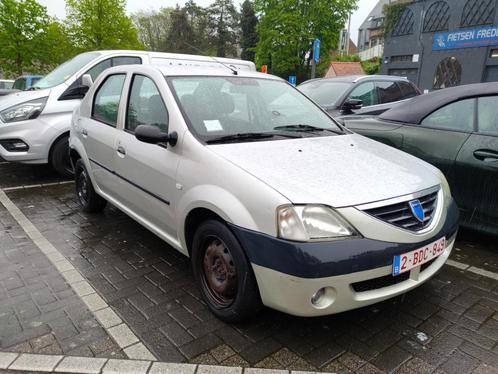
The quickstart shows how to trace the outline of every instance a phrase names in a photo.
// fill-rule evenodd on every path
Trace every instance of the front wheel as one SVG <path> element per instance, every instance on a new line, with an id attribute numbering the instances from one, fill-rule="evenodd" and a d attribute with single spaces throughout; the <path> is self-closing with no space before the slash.
<path id="1" fill-rule="evenodd" d="M 75 174 L 71 164 L 69 154 L 69 137 L 70 136 L 66 135 L 57 140 L 52 147 L 50 161 L 52 168 L 56 170 L 59 174 L 65 177 L 71 177 Z"/>
<path id="2" fill-rule="evenodd" d="M 199 286 L 204 300 L 213 314 L 222 320 L 231 323 L 246 320 L 256 315 L 262 307 L 259 291 L 251 266 L 241 246 L 233 234 L 226 225 L 216 220 L 207 220 L 199 226 L 194 235 L 192 250 L 192 264 L 194 275 Z"/>
<path id="3" fill-rule="evenodd" d="M 102 211 L 105 208 L 107 201 L 95 192 L 90 178 L 87 170 L 82 160 L 80 158 L 75 165 L 75 180 L 76 194 L 79 202 L 83 211 L 90 213 L 94 213 Z"/>

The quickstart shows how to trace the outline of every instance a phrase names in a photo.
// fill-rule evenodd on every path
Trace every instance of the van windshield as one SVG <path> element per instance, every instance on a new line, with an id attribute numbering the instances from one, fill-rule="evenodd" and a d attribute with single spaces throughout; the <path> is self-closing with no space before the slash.
<path id="1" fill-rule="evenodd" d="M 208 143 L 222 142 L 245 141 L 274 138 L 278 139 L 314 136 L 326 136 L 343 134 L 344 130 L 333 120 L 306 97 L 297 90 L 285 82 L 274 79 L 239 77 L 222 77 L 191 76 L 187 77 L 168 77 L 168 82 L 187 118 L 195 135 Z"/>
<path id="2" fill-rule="evenodd" d="M 40 89 L 50 88 L 58 85 L 64 82 L 72 76 L 91 61 L 101 54 L 97 52 L 89 52 L 78 55 L 72 59 L 62 64 L 36 83 L 33 87 Z"/>

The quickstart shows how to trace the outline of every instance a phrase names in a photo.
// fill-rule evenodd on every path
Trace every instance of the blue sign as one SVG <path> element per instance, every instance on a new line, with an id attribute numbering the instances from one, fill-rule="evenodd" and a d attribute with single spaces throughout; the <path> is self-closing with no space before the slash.
<path id="1" fill-rule="evenodd" d="M 433 50 L 435 51 L 439 50 L 458 49 L 465 48 L 486 47 L 492 45 L 498 45 L 498 26 L 487 26 L 478 28 L 436 33 L 434 36 Z"/>
<path id="2" fill-rule="evenodd" d="M 297 82 L 297 77 L 295 76 L 289 76 L 288 81 L 291 85 L 296 86 Z"/>
<path id="3" fill-rule="evenodd" d="M 313 45 L 313 59 L 314 59 L 316 63 L 318 63 L 320 59 L 320 43 L 321 45 L 320 39 L 315 39 Z"/>

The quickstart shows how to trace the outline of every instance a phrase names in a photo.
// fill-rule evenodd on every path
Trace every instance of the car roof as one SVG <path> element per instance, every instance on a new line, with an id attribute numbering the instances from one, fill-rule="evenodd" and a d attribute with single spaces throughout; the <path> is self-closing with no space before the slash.
<path id="1" fill-rule="evenodd" d="M 285 80 L 273 75 L 247 70 L 236 70 L 237 74 L 236 76 L 229 67 L 222 64 L 214 65 L 217 67 L 209 66 L 164 65 L 158 64 L 150 64 L 142 65 L 139 64 L 135 65 L 121 65 L 106 69 L 106 72 L 129 70 L 130 71 L 148 69 L 154 69 L 159 71 L 163 75 L 167 77 L 180 76 L 212 76 L 235 77 L 248 77 L 278 80 L 286 82 Z"/>
<path id="2" fill-rule="evenodd" d="M 361 81 L 381 80 L 392 81 L 407 81 L 406 77 L 395 76 L 383 75 L 349 75 L 351 76 L 332 77 L 312 79 L 304 82 L 301 84 L 305 84 L 313 82 L 322 81 L 329 81 L 349 83 L 357 83 Z"/>
<path id="3" fill-rule="evenodd" d="M 470 98 L 478 96 L 494 95 L 498 95 L 498 82 L 482 83 L 458 86 L 439 90 L 415 97 L 406 102 L 397 105 L 380 115 L 379 119 L 390 121 L 401 122 L 416 124 L 420 124 L 424 118 L 436 110 L 443 106 L 466 98 Z"/>

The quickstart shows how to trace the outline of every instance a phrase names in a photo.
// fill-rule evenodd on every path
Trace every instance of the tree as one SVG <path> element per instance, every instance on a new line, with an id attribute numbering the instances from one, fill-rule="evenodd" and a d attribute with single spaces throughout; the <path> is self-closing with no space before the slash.
<path id="1" fill-rule="evenodd" d="M 241 29 L 241 49 L 242 47 L 241 58 L 246 60 L 255 61 L 255 48 L 257 44 L 258 40 L 258 35 L 256 29 L 258 23 L 258 19 L 256 16 L 253 2 L 249 0 L 245 0 L 242 5 L 240 25 Z"/>
<path id="2" fill-rule="evenodd" d="M 68 27 L 69 32 L 77 47 L 83 50 L 116 49 L 143 49 L 143 45 L 138 41 L 138 33 L 130 17 L 126 16 L 125 11 L 125 0 L 66 0 L 66 7 Z"/>
<path id="3" fill-rule="evenodd" d="M 237 51 L 236 47 L 237 43 L 238 26 L 238 14 L 232 0 L 215 0 L 214 2 L 207 10 L 209 18 L 209 35 L 213 45 L 216 49 L 216 53 L 218 57 L 237 56 Z"/>
<path id="4" fill-rule="evenodd" d="M 158 11 L 146 11 L 139 12 L 133 15 L 132 18 L 137 29 L 140 42 L 144 45 L 147 50 L 156 51 L 161 51 L 166 43 L 166 39 L 170 30 L 170 15 L 174 8 L 162 8 Z"/>
<path id="5" fill-rule="evenodd" d="M 4 72 L 19 75 L 23 74 L 23 72 L 30 71 L 35 63 L 39 62 L 42 51 L 40 47 L 43 43 L 50 24 L 50 19 L 47 14 L 46 9 L 34 0 L 0 0 L 0 62 Z"/>
<path id="6" fill-rule="evenodd" d="M 317 38 L 321 40 L 322 56 L 318 71 L 325 70 L 330 62 L 330 56 L 328 52 L 336 48 L 339 37 L 339 32 L 343 27 L 349 15 L 356 7 L 357 0 L 255 0 L 255 9 L 262 14 L 257 28 L 259 37 L 259 42 L 256 49 L 256 61 L 258 65 L 270 65 L 273 73 L 283 77 L 296 74 L 300 80 L 308 78 L 312 57 L 311 52 L 313 40 Z"/>
<path id="7" fill-rule="evenodd" d="M 191 53 L 195 52 L 195 48 L 191 47 L 193 40 L 193 30 L 188 20 L 186 11 L 178 6 L 170 13 L 170 22 L 171 24 L 170 31 L 167 37 L 165 47 L 162 49 L 169 52 L 182 53 Z"/>
<path id="8" fill-rule="evenodd" d="M 193 38 L 190 43 L 195 46 L 198 50 L 205 54 L 211 54 L 215 52 L 212 49 L 209 34 L 209 17 L 206 10 L 196 4 L 193 0 L 190 0 L 185 3 L 184 9 L 187 15 L 190 26 L 193 32 Z"/>

